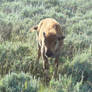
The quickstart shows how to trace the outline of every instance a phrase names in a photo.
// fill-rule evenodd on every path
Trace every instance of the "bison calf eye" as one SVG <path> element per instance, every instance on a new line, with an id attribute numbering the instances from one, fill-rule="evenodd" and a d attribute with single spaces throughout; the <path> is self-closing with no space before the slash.
<path id="1" fill-rule="evenodd" d="M 64 36 L 60 36 L 62 37 L 58 37 L 58 39 L 59 41 L 64 39 L 66 37 Z"/>

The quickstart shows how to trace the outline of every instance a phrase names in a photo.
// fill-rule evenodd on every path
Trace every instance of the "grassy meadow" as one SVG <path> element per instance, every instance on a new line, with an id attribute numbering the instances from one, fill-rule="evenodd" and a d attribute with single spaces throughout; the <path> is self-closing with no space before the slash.
<path id="1" fill-rule="evenodd" d="M 0 0 L 0 92 L 92 92 L 92 0 Z M 54 65 L 53 59 L 50 63 L 49 75 L 49 79 L 48 85 L 45 84 L 44 73 L 42 67 L 42 59 L 40 59 L 40 61 L 39 65 L 36 64 L 37 50 L 36 34 L 34 31 L 33 33 L 29 32 L 30 28 L 35 25 L 39 23 L 41 19 L 48 18 L 48 17 L 56 19 L 64 28 L 65 39 L 64 42 L 64 48 L 61 55 L 59 59 L 59 66 L 58 70 L 59 74 L 59 79 L 55 80 L 53 77 Z"/>

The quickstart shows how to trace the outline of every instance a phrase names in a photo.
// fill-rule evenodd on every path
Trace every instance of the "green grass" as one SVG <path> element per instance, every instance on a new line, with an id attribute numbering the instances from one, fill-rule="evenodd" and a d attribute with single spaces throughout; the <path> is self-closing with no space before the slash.
<path id="1" fill-rule="evenodd" d="M 92 0 L 42 0 L 0 0 L 0 92 L 20 92 L 18 91 L 25 92 L 91 92 L 92 90 L 92 59 Z M 29 31 L 31 27 L 38 24 L 42 19 L 46 18 L 49 17 L 56 19 L 64 28 L 65 37 L 66 37 L 64 41 L 64 48 L 60 57 L 59 62 L 59 80 L 53 78 L 54 64 L 53 62 L 50 63 L 49 76 L 49 80 L 48 85 L 45 84 L 45 80 L 44 73 L 42 67 L 42 61 L 40 58 L 40 62 L 37 66 L 36 62 L 37 52 L 36 35 L 34 31 L 34 33 L 30 33 Z"/>

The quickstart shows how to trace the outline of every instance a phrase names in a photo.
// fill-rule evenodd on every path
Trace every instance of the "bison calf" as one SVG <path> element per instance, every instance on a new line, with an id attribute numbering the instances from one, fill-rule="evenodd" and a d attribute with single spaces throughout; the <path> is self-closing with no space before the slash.
<path id="1" fill-rule="evenodd" d="M 48 18 L 44 19 L 41 21 L 40 22 L 38 25 L 31 28 L 31 32 L 35 30 L 37 31 L 37 35 L 38 47 L 38 56 L 37 61 L 39 61 L 40 56 L 42 56 L 43 62 L 43 67 L 44 69 L 48 69 L 49 68 L 48 59 L 49 57 L 54 58 L 55 58 L 55 69 L 56 67 L 55 71 L 57 72 L 58 66 L 58 61 L 62 47 L 63 47 L 64 41 L 65 36 L 64 36 L 62 28 L 59 23 L 55 20 L 51 18 Z"/>

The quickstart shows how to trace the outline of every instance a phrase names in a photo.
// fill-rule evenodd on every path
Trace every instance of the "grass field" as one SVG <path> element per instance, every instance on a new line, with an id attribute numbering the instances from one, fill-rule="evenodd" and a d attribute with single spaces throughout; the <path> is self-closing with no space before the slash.
<path id="1" fill-rule="evenodd" d="M 92 0 L 0 0 L 0 92 L 92 92 Z M 49 80 L 48 85 L 45 85 L 44 75 L 42 67 L 42 61 L 40 58 L 40 64 L 36 65 L 37 50 L 36 37 L 35 32 L 31 33 L 29 31 L 31 27 L 39 23 L 42 19 L 46 18 L 48 17 L 53 18 L 57 20 L 64 28 L 65 39 L 64 42 L 64 48 L 61 55 L 59 59 L 59 79 L 57 80 L 56 81 L 53 77 L 53 73 L 54 69 L 53 62 L 50 62 L 49 76 Z"/>

